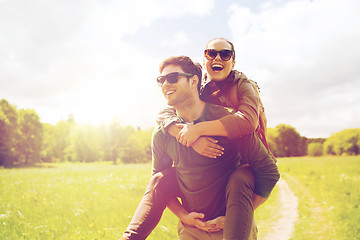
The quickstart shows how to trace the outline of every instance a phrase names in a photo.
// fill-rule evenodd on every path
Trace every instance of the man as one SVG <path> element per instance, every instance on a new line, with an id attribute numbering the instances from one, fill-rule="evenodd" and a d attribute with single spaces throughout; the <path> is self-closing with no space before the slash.
<path id="1" fill-rule="evenodd" d="M 178 188 L 171 187 L 170 197 L 165 204 L 180 218 L 179 229 L 179 239 L 204 239 L 214 234 L 221 240 L 224 233 L 224 239 L 248 239 L 252 223 L 252 215 L 253 211 L 252 200 L 254 190 L 250 185 L 241 190 L 236 183 L 237 179 L 230 177 L 238 167 L 240 157 L 247 160 L 254 172 L 257 192 L 266 199 L 279 178 L 279 173 L 276 165 L 255 134 L 251 134 L 238 139 L 230 141 L 220 137 L 219 141 L 224 148 L 224 154 L 216 159 L 206 157 L 196 153 L 193 149 L 178 143 L 175 138 L 165 134 L 159 129 L 155 129 L 152 140 L 153 160 L 153 172 L 154 176 L 165 171 L 174 171 L 175 178 L 173 178 Z M 199 122 L 213 120 L 229 114 L 225 108 L 203 102 L 199 97 L 199 91 L 201 75 L 201 70 L 187 57 L 174 57 L 164 61 L 160 68 L 161 75 L 158 80 L 168 104 L 176 108 L 176 113 L 186 122 L 195 124 Z M 208 221 L 225 215 L 228 220 L 224 227 L 224 232 L 208 233 L 197 228 L 207 228 L 201 220 Z M 145 234 L 141 237 L 130 224 L 123 239 L 146 239 Z M 133 218 L 137 219 L 137 215 L 141 215 L 142 210 L 138 208 Z M 182 199 L 182 206 L 178 201 L 176 195 Z M 243 212 L 243 208 L 251 210 Z M 221 229 L 212 229 L 216 232 Z"/>

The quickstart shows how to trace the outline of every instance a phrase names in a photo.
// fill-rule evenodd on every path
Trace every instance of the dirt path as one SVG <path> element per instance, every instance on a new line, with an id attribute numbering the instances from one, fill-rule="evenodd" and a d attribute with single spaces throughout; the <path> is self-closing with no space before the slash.
<path id="1" fill-rule="evenodd" d="M 288 185 L 284 179 L 280 179 L 278 183 L 277 183 L 279 191 L 280 205 L 281 206 L 280 211 L 280 217 L 278 221 L 274 226 L 271 232 L 265 236 L 264 240 L 287 240 L 291 239 L 295 226 L 295 224 L 298 218 L 298 199 L 291 190 Z"/>

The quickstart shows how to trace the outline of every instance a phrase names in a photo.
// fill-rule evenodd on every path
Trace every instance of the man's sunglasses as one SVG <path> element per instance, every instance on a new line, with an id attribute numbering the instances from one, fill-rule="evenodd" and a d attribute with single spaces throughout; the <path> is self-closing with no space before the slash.
<path id="1" fill-rule="evenodd" d="M 218 51 L 214 49 L 206 49 L 204 52 L 204 54 L 207 60 L 211 60 L 215 59 L 218 54 L 219 54 L 221 59 L 224 61 L 228 61 L 233 55 L 233 51 L 231 50 L 222 50 Z"/>
<path id="2" fill-rule="evenodd" d="M 191 77 L 195 75 L 195 74 L 186 73 L 180 72 L 172 72 L 174 73 L 170 73 L 164 76 L 159 76 L 157 79 L 157 83 L 161 88 L 165 81 L 167 81 L 169 83 L 173 84 L 177 82 L 178 82 L 178 77 L 181 76 Z"/>

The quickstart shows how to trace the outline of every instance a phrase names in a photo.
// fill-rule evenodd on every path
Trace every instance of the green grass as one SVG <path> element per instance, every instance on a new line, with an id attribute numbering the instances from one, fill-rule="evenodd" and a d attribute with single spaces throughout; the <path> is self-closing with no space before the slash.
<path id="1" fill-rule="evenodd" d="M 129 222 L 144 192 L 150 177 L 151 165 L 113 165 L 102 163 L 96 164 L 52 164 L 45 168 L 7 169 L 0 169 L 0 239 L 119 239 Z M 170 212 L 166 210 L 158 226 L 148 239 L 152 240 L 159 239 L 177 239 L 177 218 Z M 271 217 L 273 210 L 266 205 L 261 207 L 259 211 L 265 212 L 257 221 L 258 227 L 267 225 L 262 223 Z M 269 200 L 268 204 L 273 201 Z"/>
<path id="2" fill-rule="evenodd" d="M 0 239 L 119 239 L 129 222 L 144 192 L 150 177 L 150 164 L 142 165 L 113 165 L 106 163 L 94 164 L 52 164 L 45 168 L 5 169 L 0 169 Z M 303 158 L 287 158 L 279 159 L 279 167 L 282 175 L 299 199 L 299 217 L 293 239 L 337 239 L 341 240 L 360 239 L 360 213 L 359 209 L 360 197 L 360 157 L 329 157 L 313 158 L 305 157 Z M 281 208 L 278 198 L 278 190 L 276 186 L 268 201 L 254 213 L 259 230 L 259 240 L 269 232 L 279 217 L 277 210 Z M 162 220 L 148 239 L 153 240 L 177 239 L 177 219 L 170 211 L 165 211 Z"/>
<path id="3" fill-rule="evenodd" d="M 297 196 L 299 201 L 299 220 L 297 223 L 293 239 L 299 240 L 324 239 L 348 240 L 353 239 L 360 239 L 360 212 L 359 208 L 360 200 L 360 156 L 354 157 L 313 157 L 289 158 L 279 159 L 279 167 L 283 177 Z"/>
<path id="4" fill-rule="evenodd" d="M 278 218 L 280 217 L 278 213 L 278 209 L 281 207 L 278 196 L 278 189 L 276 185 L 268 199 L 268 200 L 257 209 L 254 214 L 258 230 L 258 238 L 259 240 L 263 239 L 266 234 L 271 231 L 273 226 L 275 225 Z"/>
<path id="5" fill-rule="evenodd" d="M 45 168 L 13 169 L 9 170 L 5 169 L 0 170 L 0 239 L 118 239 L 122 234 L 137 206 L 146 187 L 150 174 L 150 165 L 126 165 L 118 166 L 103 164 L 60 164 Z M 173 230 L 170 234 L 164 227 L 160 227 L 154 232 L 155 236 L 159 234 L 175 236 Z M 169 214 L 165 214 L 164 220 L 171 222 Z M 174 229 L 169 226 L 169 231 Z M 177 220 L 173 217 L 172 221 Z"/>

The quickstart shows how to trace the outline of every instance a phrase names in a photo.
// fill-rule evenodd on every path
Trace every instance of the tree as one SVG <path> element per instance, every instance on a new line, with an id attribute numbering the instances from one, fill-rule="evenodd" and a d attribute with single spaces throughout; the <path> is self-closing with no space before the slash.
<path id="1" fill-rule="evenodd" d="M 307 146 L 306 143 L 306 138 L 300 136 L 296 129 L 288 125 L 280 124 L 273 129 L 271 128 L 268 129 L 268 135 L 269 145 L 271 150 L 275 156 L 280 157 L 285 157 L 298 156 L 305 155 Z"/>
<path id="2" fill-rule="evenodd" d="M 319 142 L 313 142 L 308 144 L 308 155 L 311 156 L 322 156 L 323 154 L 323 144 Z"/>
<path id="3" fill-rule="evenodd" d="M 148 131 L 140 130 L 138 129 L 136 132 L 129 136 L 124 153 L 122 160 L 125 163 L 141 163 L 150 162 L 152 158 L 149 158 L 149 153 L 151 146 L 151 141 L 152 131 Z"/>
<path id="4" fill-rule="evenodd" d="M 43 124 L 44 131 L 43 132 L 42 159 L 46 162 L 71 161 L 73 157 L 73 153 L 70 151 L 72 140 L 72 134 L 76 125 L 76 124 L 73 120 L 70 116 L 68 121 L 59 121 L 55 126 L 50 124 Z"/>
<path id="5" fill-rule="evenodd" d="M 25 164 L 33 163 L 39 161 L 40 157 L 41 150 L 42 144 L 42 125 L 39 117 L 37 113 L 33 110 L 28 110 L 21 109 L 19 112 L 19 128 L 20 132 L 17 144 L 18 161 Z"/>
<path id="6" fill-rule="evenodd" d="M 358 155 L 360 152 L 360 128 L 356 129 L 347 129 L 332 135 L 325 141 L 324 146 L 324 150 L 326 154 L 339 155 Z"/>
<path id="7" fill-rule="evenodd" d="M 121 156 L 124 154 L 124 150 L 126 146 L 126 144 L 130 135 L 131 135 L 136 131 L 131 127 L 123 127 L 118 119 L 114 118 L 113 118 L 109 126 L 105 125 L 101 126 L 104 142 L 103 140 L 104 146 L 103 145 L 104 153 L 104 157 L 105 161 L 112 161 L 115 165 L 120 158 L 121 160 Z"/>
<path id="8" fill-rule="evenodd" d="M 15 107 L 10 104 L 3 98 L 0 102 L 0 165 L 5 166 L 9 166 L 14 164 L 17 159 L 16 152 L 16 144 L 18 136 L 19 136 L 18 131 L 18 115 L 16 107 Z"/>
<path id="9" fill-rule="evenodd" d="M 89 124 L 85 125 L 78 125 L 76 130 L 73 136 L 73 148 L 75 159 L 76 161 L 85 162 L 95 162 L 99 161 L 103 159 L 102 143 L 101 138 L 101 134 L 99 133 L 99 129 Z"/>

